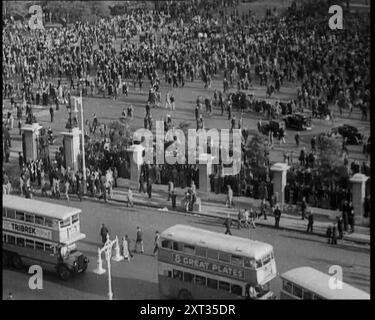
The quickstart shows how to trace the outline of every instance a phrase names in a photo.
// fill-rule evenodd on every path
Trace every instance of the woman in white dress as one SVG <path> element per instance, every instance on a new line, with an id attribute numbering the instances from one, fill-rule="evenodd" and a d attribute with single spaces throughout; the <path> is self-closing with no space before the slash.
<path id="1" fill-rule="evenodd" d="M 124 237 L 122 237 L 122 246 L 124 259 L 128 260 L 129 262 L 130 260 L 130 258 L 128 244 L 127 239 Z"/>

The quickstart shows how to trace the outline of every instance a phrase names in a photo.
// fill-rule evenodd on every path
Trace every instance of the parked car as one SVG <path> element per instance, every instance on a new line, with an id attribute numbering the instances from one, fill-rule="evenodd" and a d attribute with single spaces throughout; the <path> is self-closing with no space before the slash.
<path id="1" fill-rule="evenodd" d="M 311 122 L 311 117 L 305 115 L 300 113 L 296 113 L 288 115 L 284 118 L 284 120 L 286 128 L 289 128 L 301 131 L 304 130 L 310 130 L 312 129 Z"/>
<path id="2" fill-rule="evenodd" d="M 363 141 L 363 134 L 360 133 L 356 127 L 346 124 L 341 125 L 341 126 L 334 128 L 331 129 L 331 133 L 334 134 L 340 134 L 342 137 L 347 138 L 347 143 L 351 145 L 357 145 L 362 143 Z"/>

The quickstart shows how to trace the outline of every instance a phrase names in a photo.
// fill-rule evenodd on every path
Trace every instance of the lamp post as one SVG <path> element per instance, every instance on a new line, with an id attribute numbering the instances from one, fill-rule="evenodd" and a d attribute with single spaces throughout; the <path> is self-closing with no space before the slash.
<path id="1" fill-rule="evenodd" d="M 81 122 L 81 126 L 82 144 L 82 162 L 83 180 L 83 194 L 87 194 L 86 173 L 85 154 L 85 144 L 84 129 L 83 110 L 83 106 L 82 89 L 80 92 L 80 103 Z"/>

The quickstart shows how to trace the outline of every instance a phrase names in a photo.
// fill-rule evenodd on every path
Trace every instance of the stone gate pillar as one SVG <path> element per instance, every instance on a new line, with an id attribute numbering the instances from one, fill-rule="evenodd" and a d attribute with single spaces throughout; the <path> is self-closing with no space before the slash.
<path id="1" fill-rule="evenodd" d="M 355 217 L 355 224 L 365 225 L 368 224 L 369 226 L 369 217 L 367 218 L 364 217 L 364 206 L 365 190 L 366 182 L 369 178 L 366 175 L 359 173 L 355 174 L 354 174 L 350 180 L 352 184 L 352 200 L 354 209 Z"/>
<path id="2" fill-rule="evenodd" d="M 285 193 L 286 179 L 287 171 L 291 167 L 284 163 L 276 163 L 271 167 L 271 171 L 273 172 L 273 181 L 272 179 L 273 187 L 273 195 L 278 194 L 279 201 L 281 206 L 281 208 L 283 208 L 285 201 Z"/>
<path id="3" fill-rule="evenodd" d="M 65 168 L 66 168 L 70 167 L 72 170 L 76 172 L 80 167 L 79 159 L 80 149 L 80 136 L 81 132 L 79 128 L 73 127 L 70 131 L 66 132 L 62 132 L 63 138 L 63 142 L 64 156 L 63 154 L 64 164 Z"/>
<path id="4" fill-rule="evenodd" d="M 38 141 L 40 134 L 40 129 L 43 127 L 38 124 L 39 123 L 34 123 L 32 124 L 28 124 L 24 125 L 21 129 L 23 133 L 22 137 L 23 153 L 23 154 L 25 161 L 29 161 L 29 160 L 33 161 L 37 160 L 38 156 Z"/>

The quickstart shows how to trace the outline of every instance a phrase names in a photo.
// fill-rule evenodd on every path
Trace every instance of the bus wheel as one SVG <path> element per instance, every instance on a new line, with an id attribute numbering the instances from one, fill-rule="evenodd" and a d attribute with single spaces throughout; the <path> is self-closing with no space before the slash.
<path id="1" fill-rule="evenodd" d="M 12 265 L 15 269 L 19 269 L 18 270 L 23 268 L 23 263 L 19 255 L 18 254 L 14 254 L 12 257 Z"/>
<path id="2" fill-rule="evenodd" d="M 58 270 L 57 269 L 58 273 L 58 274 L 60 278 L 61 279 L 65 281 L 67 281 L 70 277 L 71 275 L 69 269 L 64 265 L 59 265 Z"/>
<path id="3" fill-rule="evenodd" d="M 178 296 L 178 300 L 192 300 L 193 298 L 189 291 L 185 289 L 183 289 L 179 291 Z"/>
<path id="4" fill-rule="evenodd" d="M 7 268 L 9 266 L 9 262 L 8 253 L 4 251 L 3 250 L 2 257 L 2 264 L 3 268 Z"/>

